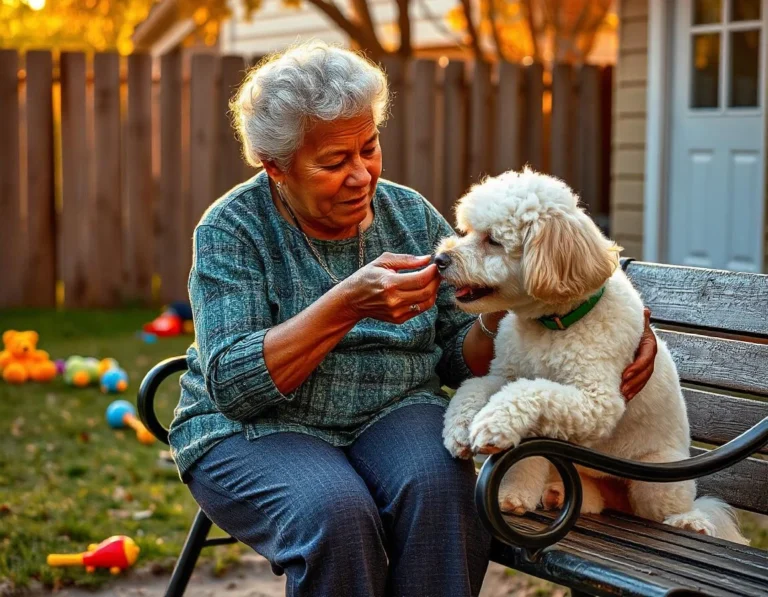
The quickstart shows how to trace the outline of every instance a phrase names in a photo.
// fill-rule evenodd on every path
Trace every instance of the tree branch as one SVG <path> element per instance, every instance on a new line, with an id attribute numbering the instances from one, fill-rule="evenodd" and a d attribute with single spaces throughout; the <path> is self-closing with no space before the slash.
<path id="1" fill-rule="evenodd" d="M 499 36 L 499 32 L 496 20 L 496 11 L 495 0 L 487 0 L 489 4 L 489 17 L 495 46 L 498 57 L 501 60 L 506 60 L 506 58 L 501 40 Z"/>
<path id="2" fill-rule="evenodd" d="M 364 29 L 367 35 L 376 40 L 376 43 L 383 52 L 383 50 L 377 37 L 375 28 L 369 8 L 367 0 L 351 0 L 351 3 L 354 9 L 355 15 L 359 21 L 359 26 Z"/>
<path id="3" fill-rule="evenodd" d="M 400 45 L 397 53 L 406 58 L 412 54 L 411 29 L 411 25 L 409 12 L 410 0 L 397 0 L 398 12 L 398 24 L 400 35 Z"/>
<path id="4" fill-rule="evenodd" d="M 472 18 L 470 0 L 461 0 L 461 3 L 467 24 L 467 29 L 471 39 L 471 46 L 476 59 L 483 60 L 482 52 L 480 48 L 478 34 L 474 22 Z"/>
<path id="5" fill-rule="evenodd" d="M 337 6 L 323 0 L 309 0 L 310 3 L 326 15 L 329 19 L 363 48 L 369 50 L 372 54 L 372 58 L 379 59 L 385 52 L 375 35 L 371 35 L 363 28 L 347 19 Z"/>
<path id="6" fill-rule="evenodd" d="M 538 41 L 538 32 L 533 11 L 532 0 L 524 0 L 523 5 L 527 22 L 528 24 L 530 34 L 533 48 L 533 57 L 535 61 L 540 61 L 541 59 Z"/>

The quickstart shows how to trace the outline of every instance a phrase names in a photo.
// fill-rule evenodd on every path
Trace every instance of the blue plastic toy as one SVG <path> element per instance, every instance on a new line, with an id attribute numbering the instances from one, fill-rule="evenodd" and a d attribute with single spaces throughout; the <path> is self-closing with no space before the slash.
<path id="1" fill-rule="evenodd" d="M 107 370 L 101 377 L 100 383 L 101 391 L 104 393 L 122 393 L 128 388 L 128 375 L 122 368 L 117 367 Z"/>

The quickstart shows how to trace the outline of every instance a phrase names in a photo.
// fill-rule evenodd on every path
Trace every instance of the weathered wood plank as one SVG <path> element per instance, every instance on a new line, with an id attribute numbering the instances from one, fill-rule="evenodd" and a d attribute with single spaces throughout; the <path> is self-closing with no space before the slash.
<path id="1" fill-rule="evenodd" d="M 25 57 L 26 79 L 27 174 L 28 261 L 26 274 L 24 302 L 25 306 L 55 307 L 56 269 L 56 243 L 54 179 L 54 144 L 52 92 L 52 54 L 48 51 L 28 51 Z"/>
<path id="2" fill-rule="evenodd" d="M 84 54 L 64 52 L 60 56 L 61 82 L 62 188 L 62 209 L 57 249 L 58 271 L 64 286 L 64 303 L 66 307 L 87 307 L 87 287 L 90 263 L 89 254 L 91 234 L 88 215 L 92 209 L 89 202 L 90 188 L 90 161 L 86 133 L 86 63 Z"/>
<path id="3" fill-rule="evenodd" d="M 523 73 L 520 65 L 507 62 L 501 62 L 499 68 L 499 78 L 495 109 L 496 120 L 494 133 L 493 174 L 499 174 L 511 169 L 520 169 L 523 165 L 521 154 L 521 147 L 524 128 L 522 119 L 523 111 L 521 92 Z"/>
<path id="4" fill-rule="evenodd" d="M 245 62 L 242 56 L 225 56 L 221 59 L 216 110 L 217 129 L 216 133 L 217 145 L 215 153 L 216 164 L 214 198 L 223 194 L 228 190 L 246 179 L 250 168 L 243 159 L 241 146 L 236 136 L 229 114 L 229 102 L 236 92 L 245 74 Z"/>
<path id="5" fill-rule="evenodd" d="M 21 306 L 24 300 L 24 288 L 26 263 L 29 259 L 27 237 L 23 227 L 20 170 L 19 95 L 19 56 L 15 50 L 0 50 L 0 141 L 0 211 L 0 252 L 4 257 L 0 264 L 0 307 Z"/>
<path id="6" fill-rule="evenodd" d="M 526 125 L 524 152 L 524 161 L 536 170 L 541 170 L 544 166 L 544 137 L 543 100 L 544 89 L 543 74 L 543 64 L 535 63 L 525 68 L 525 121 Z"/>
<path id="7" fill-rule="evenodd" d="M 0 255 L 4 256 L 0 263 L 0 278 L 3 282 L 0 286 L 0 307 L 22 306 L 24 297 L 24 275 L 29 257 L 27 239 L 23 226 L 20 179 L 19 82 L 18 78 L 19 62 L 16 50 L 0 50 L 0 141 L 0 211 Z"/>
<path id="8" fill-rule="evenodd" d="M 592 65 L 584 65 L 579 69 L 578 138 L 579 142 L 576 152 L 576 170 L 574 183 L 579 192 L 581 201 L 591 215 L 595 216 L 601 213 L 602 197 L 603 160 L 598 157 L 602 155 L 602 116 L 604 109 L 610 111 L 610 106 L 601 106 L 601 73 L 599 67 Z M 553 149 L 558 144 L 553 142 Z"/>
<path id="9" fill-rule="evenodd" d="M 152 60 L 150 55 L 137 53 L 128 56 L 128 96 L 126 138 L 126 198 L 128 219 L 124 269 L 129 281 L 129 299 L 136 299 L 151 305 L 152 297 L 153 254 L 154 246 L 154 190 L 152 168 Z"/>
<path id="10" fill-rule="evenodd" d="M 747 399 L 712 393 L 690 388 L 684 388 L 683 392 L 685 399 L 692 436 L 694 440 L 716 445 L 721 445 L 731 440 L 758 423 L 768 416 L 768 402 Z M 768 454 L 768 445 L 760 449 L 761 453 Z"/>
<path id="11" fill-rule="evenodd" d="M 575 75 L 571 64 L 556 64 L 553 69 L 552 82 L 552 96 L 551 139 L 555 140 L 551 145 L 551 174 L 565 181 L 579 192 L 578 182 L 576 175 L 576 165 L 579 158 L 576 148 L 576 133 L 579 126 L 576 116 L 576 99 L 574 87 Z M 595 156 L 590 157 L 595 160 Z"/>
<path id="12" fill-rule="evenodd" d="M 475 59 L 471 80 L 469 115 L 468 180 L 470 185 L 478 182 L 484 176 L 490 173 L 491 169 L 490 151 L 492 146 L 491 116 L 491 72 L 490 65 L 486 62 Z"/>
<path id="13" fill-rule="evenodd" d="M 95 190 L 93 208 L 90 212 L 90 225 L 93 231 L 89 292 L 88 303 L 93 306 L 106 307 L 116 307 L 121 304 L 124 286 L 123 273 L 123 238 L 122 197 L 120 181 L 121 169 L 120 72 L 119 54 L 115 53 L 97 53 L 94 57 L 94 128 Z"/>
<path id="14" fill-rule="evenodd" d="M 732 331 L 751 334 L 768 335 L 768 275 L 663 265 L 640 262 L 634 262 L 629 265 L 627 273 L 634 286 L 639 290 L 645 304 L 651 308 L 653 317 L 656 321 Z"/>
<path id="15" fill-rule="evenodd" d="M 763 514 L 768 514 L 768 461 L 755 458 L 748 458 L 731 467 L 709 476 L 703 477 L 697 480 L 697 495 L 710 495 L 719 497 L 734 507 Z M 707 450 L 693 447 L 691 451 L 691 457 L 707 452 Z"/>
<path id="16" fill-rule="evenodd" d="M 405 165 L 406 183 L 420 193 L 430 201 L 434 200 L 435 116 L 435 108 L 436 64 L 433 60 L 417 59 L 412 63 L 412 79 L 408 110 L 407 151 L 406 149 L 407 161 Z"/>
<path id="17" fill-rule="evenodd" d="M 768 376 L 760 374 L 768 360 L 768 344 L 760 344 L 665 330 L 656 330 L 657 337 L 666 342 L 671 352 L 682 381 L 750 393 L 768 395 Z"/>
<path id="18" fill-rule="evenodd" d="M 449 222 L 453 223 L 454 217 L 452 211 L 453 206 L 467 188 L 467 173 L 466 152 L 468 119 L 467 108 L 467 99 L 464 72 L 465 65 L 463 61 L 451 61 L 444 70 L 443 96 L 444 100 L 443 123 L 445 134 L 443 156 L 443 197 L 438 209 Z"/>
<path id="19" fill-rule="evenodd" d="M 187 253 L 191 254 L 188 208 L 182 192 L 182 173 L 181 58 L 179 51 L 173 51 L 161 57 L 160 120 L 161 195 L 155 205 L 155 271 L 160 275 L 160 300 L 165 303 L 183 299 L 187 296 L 186 281 L 189 273 Z"/>
<path id="20" fill-rule="evenodd" d="M 408 63 L 397 55 L 388 55 L 383 58 L 381 63 L 387 75 L 391 96 L 390 115 L 385 125 L 380 129 L 380 141 L 383 157 L 383 176 L 388 180 L 402 184 L 406 182 L 406 139 L 405 131 L 407 116 L 406 80 L 408 68 Z"/>
<path id="21" fill-rule="evenodd" d="M 215 112 L 216 98 L 216 83 L 217 57 L 209 54 L 194 54 L 191 61 L 190 101 L 190 149 L 189 153 L 190 177 L 191 223 L 196 225 L 200 217 L 216 197 L 214 189 L 214 157 L 216 116 Z M 192 230 L 185 232 L 191 238 Z"/>

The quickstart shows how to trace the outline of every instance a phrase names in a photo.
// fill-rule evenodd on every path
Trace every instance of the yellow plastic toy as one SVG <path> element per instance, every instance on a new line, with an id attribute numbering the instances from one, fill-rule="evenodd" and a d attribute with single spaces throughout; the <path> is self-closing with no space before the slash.
<path id="1" fill-rule="evenodd" d="M 47 352 L 36 348 L 39 337 L 38 333 L 33 331 L 25 331 L 7 330 L 2 337 L 5 348 L 0 354 L 0 372 L 6 382 L 14 384 L 21 384 L 27 381 L 47 382 L 54 378 L 57 372 L 55 363 L 51 361 Z"/>

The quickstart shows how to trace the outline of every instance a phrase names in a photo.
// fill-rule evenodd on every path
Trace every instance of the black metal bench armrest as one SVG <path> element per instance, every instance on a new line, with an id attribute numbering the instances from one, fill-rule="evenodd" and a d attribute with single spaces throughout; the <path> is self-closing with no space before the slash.
<path id="1" fill-rule="evenodd" d="M 140 420 L 155 437 L 163 443 L 168 444 L 168 431 L 159 421 L 154 409 L 155 394 L 161 383 L 168 377 L 173 374 L 187 369 L 187 361 L 185 355 L 170 358 L 160 362 L 151 369 L 142 380 L 138 393 L 137 403 Z"/>
<path id="2" fill-rule="evenodd" d="M 552 545 L 564 537 L 576 523 L 581 510 L 582 494 L 581 482 L 574 463 L 609 474 L 634 480 L 654 482 L 673 482 L 693 479 L 718 472 L 747 458 L 768 443 L 768 417 L 732 440 L 716 449 L 689 459 L 667 463 L 643 463 L 611 457 L 588 448 L 553 439 L 535 438 L 524 440 L 516 448 L 490 456 L 483 465 L 478 478 L 475 491 L 475 501 L 481 519 L 493 536 L 505 544 L 536 550 Z M 498 492 L 503 475 L 517 462 L 530 456 L 543 456 L 556 467 L 562 478 L 565 491 L 563 509 L 557 519 L 548 527 L 537 533 L 523 533 L 513 528 L 505 521 L 499 506 Z"/>

